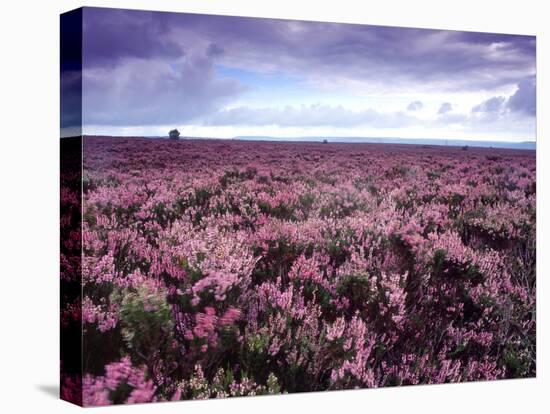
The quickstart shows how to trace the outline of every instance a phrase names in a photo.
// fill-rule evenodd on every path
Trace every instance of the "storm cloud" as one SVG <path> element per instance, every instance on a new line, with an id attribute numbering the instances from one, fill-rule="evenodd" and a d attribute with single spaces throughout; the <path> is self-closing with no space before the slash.
<path id="1" fill-rule="evenodd" d="M 185 54 L 179 41 L 171 38 L 171 30 L 166 20 L 167 14 L 147 11 L 132 11 L 113 9 L 84 8 L 83 29 L 84 36 L 83 51 L 83 62 L 85 67 L 114 66 L 128 58 L 155 59 L 169 60 L 178 58 Z"/>
<path id="2" fill-rule="evenodd" d="M 473 107 L 471 112 L 476 113 L 494 114 L 501 113 L 515 113 L 532 117 L 536 116 L 536 82 L 532 77 L 519 82 L 514 93 L 508 97 L 500 96 L 496 96 L 488 99 Z"/>
<path id="3" fill-rule="evenodd" d="M 377 128 L 440 125 L 471 124 L 472 119 L 484 118 L 498 122 L 500 116 L 511 113 L 518 117 L 532 118 L 536 113 L 535 36 L 481 33 L 242 17 L 92 8 L 84 8 L 83 72 L 83 121 L 84 125 L 131 126 L 191 124 L 213 126 L 260 125 L 297 126 L 330 126 L 339 127 L 369 125 Z M 457 113 L 454 98 L 458 94 L 478 94 L 487 97 L 470 106 L 470 112 Z M 409 97 L 390 109 L 371 101 L 377 97 L 401 96 Z M 349 107 L 350 97 L 371 97 L 361 106 Z M 428 94 L 438 94 L 441 104 L 429 103 Z M 288 96 L 282 96 L 282 84 L 287 85 Z M 421 114 L 434 119 L 418 119 Z"/>
<path id="4" fill-rule="evenodd" d="M 522 112 L 528 115 L 532 116 L 536 116 L 536 84 L 534 78 L 530 78 L 524 80 L 518 84 L 518 87 L 514 94 L 509 98 L 508 103 L 508 107 L 513 111 Z"/>
<path id="5" fill-rule="evenodd" d="M 503 96 L 496 96 L 491 98 L 484 101 L 478 105 L 477 105 L 472 108 L 472 112 L 477 113 L 475 112 L 488 113 L 497 113 L 501 111 L 505 106 L 506 98 Z"/>

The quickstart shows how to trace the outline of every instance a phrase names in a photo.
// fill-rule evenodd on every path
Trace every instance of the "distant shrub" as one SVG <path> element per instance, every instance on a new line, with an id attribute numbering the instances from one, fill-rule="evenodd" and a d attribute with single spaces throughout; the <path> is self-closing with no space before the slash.
<path id="1" fill-rule="evenodd" d="M 178 139 L 180 136 L 180 132 L 176 129 L 174 129 L 169 131 L 169 138 L 172 139 Z"/>

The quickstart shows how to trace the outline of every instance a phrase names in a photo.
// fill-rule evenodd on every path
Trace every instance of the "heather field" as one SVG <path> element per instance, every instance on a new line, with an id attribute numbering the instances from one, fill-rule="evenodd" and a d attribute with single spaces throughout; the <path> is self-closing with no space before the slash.
<path id="1" fill-rule="evenodd" d="M 73 401 L 82 388 L 84 405 L 95 405 L 471 381 L 535 376 L 535 274 L 536 194 L 535 151 L 404 145 L 262 142 L 85 137 L 83 148 L 82 246 L 74 229 L 80 207 L 77 187 L 62 187 L 62 236 L 62 283 L 70 285 L 81 270 L 82 297 L 62 308 L 62 330 L 78 329 L 82 321 L 84 355 L 82 384 L 77 375 L 64 374 L 62 392 Z M 82 247 L 82 263 L 77 253 Z"/>

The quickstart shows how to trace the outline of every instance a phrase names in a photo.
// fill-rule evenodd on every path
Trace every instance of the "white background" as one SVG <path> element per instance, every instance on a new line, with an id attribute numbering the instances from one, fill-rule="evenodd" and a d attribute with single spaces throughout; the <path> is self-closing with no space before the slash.
<path id="1" fill-rule="evenodd" d="M 550 33 L 544 1 L 517 0 L 513 2 L 480 0 L 428 1 L 317 1 L 191 0 L 169 1 L 165 0 L 87 1 L 4 1 L 0 17 L 0 98 L 0 262 L 0 411 L 6 413 L 29 412 L 75 412 L 80 409 L 57 399 L 58 367 L 58 256 L 59 70 L 59 14 L 82 5 L 197 12 L 283 18 L 527 34 L 537 34 L 538 132 L 537 136 L 538 258 L 538 354 L 537 379 L 321 393 L 271 397 L 242 398 L 219 401 L 182 402 L 97 409 L 103 412 L 170 413 L 186 411 L 209 412 L 271 413 L 312 411 L 326 413 L 350 411 L 425 413 L 542 412 L 550 410 L 548 284 L 545 278 L 549 268 L 550 230 L 545 213 L 550 207 L 548 196 L 549 168 L 544 160 L 549 156 L 548 117 Z"/>

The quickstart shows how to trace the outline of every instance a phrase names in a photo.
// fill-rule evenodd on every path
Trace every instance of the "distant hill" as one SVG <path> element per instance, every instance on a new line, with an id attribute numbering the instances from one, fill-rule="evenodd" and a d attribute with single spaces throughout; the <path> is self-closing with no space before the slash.
<path id="1" fill-rule="evenodd" d="M 318 136 L 296 137 L 282 137 L 260 136 L 238 136 L 232 139 L 238 140 L 253 141 L 276 141 L 317 142 L 321 142 L 325 139 L 333 143 L 371 143 L 394 144 L 432 145 L 449 146 L 458 146 L 505 148 L 515 149 L 536 150 L 536 143 L 532 141 L 515 142 L 497 141 L 452 140 L 438 139 L 417 139 L 386 137 L 328 137 Z"/>

